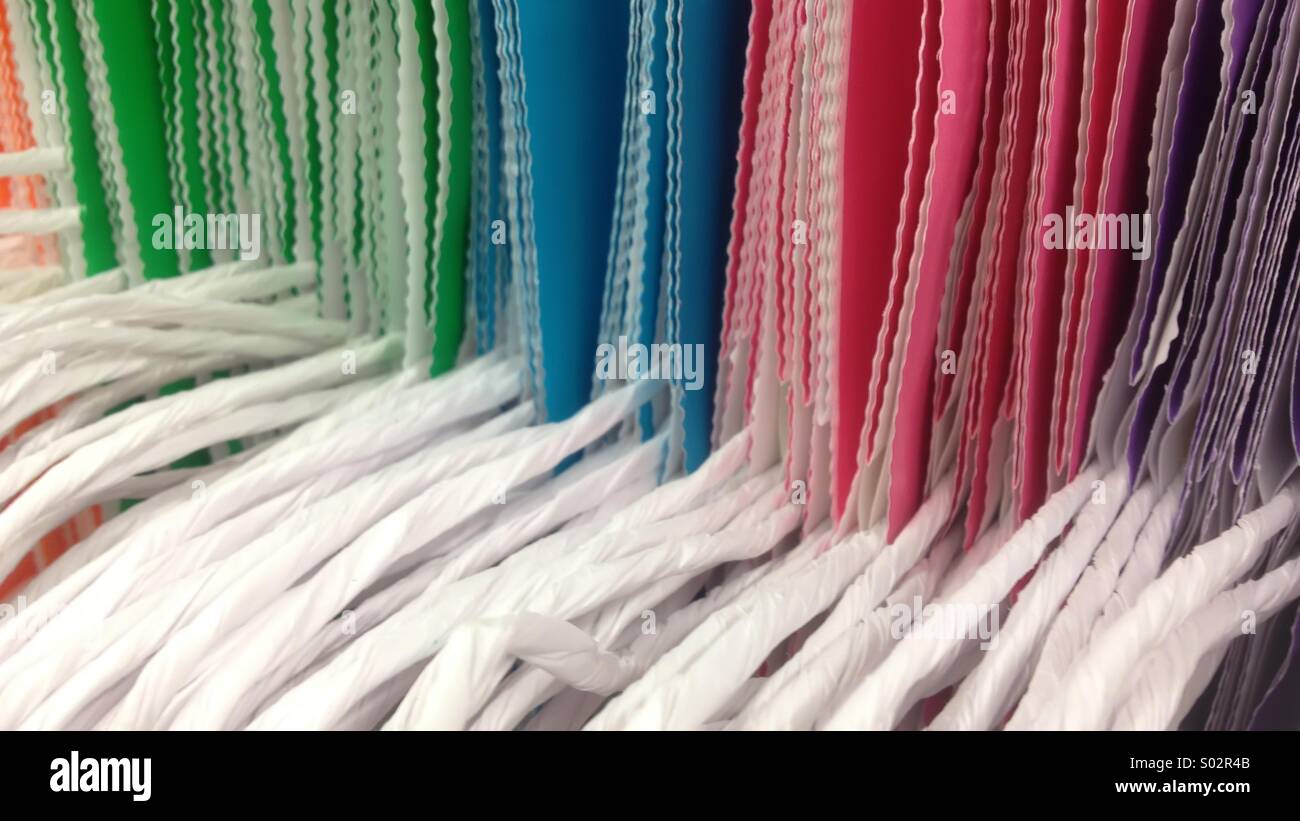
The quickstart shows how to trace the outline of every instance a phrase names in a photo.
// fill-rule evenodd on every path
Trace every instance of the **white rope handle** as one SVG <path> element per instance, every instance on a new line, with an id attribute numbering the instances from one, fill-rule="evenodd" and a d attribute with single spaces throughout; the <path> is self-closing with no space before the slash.
<path id="1" fill-rule="evenodd" d="M 493 601 L 493 610 L 499 611 L 527 600 L 540 612 L 561 618 L 570 618 L 589 611 L 620 596 L 630 595 L 650 582 L 681 574 L 697 572 L 726 562 L 755 557 L 768 551 L 796 525 L 799 512 L 788 505 L 760 524 L 730 528 L 714 535 L 693 537 L 679 542 L 670 550 L 649 550 L 601 564 L 584 566 L 568 577 L 556 580 L 525 600 L 518 591 L 512 601 Z M 436 675 L 441 666 L 435 660 L 424 671 L 394 716 L 395 726 L 417 728 L 437 725 L 442 688 L 450 683 Z"/>
<path id="2" fill-rule="evenodd" d="M 1209 683 L 1229 642 L 1243 634 L 1243 619 L 1249 615 L 1256 626 L 1300 595 L 1300 559 L 1293 559 L 1257 580 L 1249 581 L 1219 595 L 1210 604 L 1183 623 L 1160 648 L 1145 658 L 1140 676 L 1132 689 L 1130 698 L 1117 713 L 1112 729 L 1127 730 L 1157 730 L 1174 729 Z"/>
<path id="3" fill-rule="evenodd" d="M 930 596 L 965 534 L 960 528 L 955 528 L 931 550 L 930 556 L 903 572 L 899 568 L 909 562 L 895 558 L 898 544 L 906 538 L 910 522 L 894 545 L 880 555 L 846 593 L 838 605 L 791 659 L 765 680 L 748 705 L 736 717 L 729 729 L 773 729 L 810 730 L 825 708 L 835 705 L 892 647 L 890 606 L 910 603 L 914 595 Z M 891 585 L 902 576 L 881 604 L 872 593 L 861 598 L 857 590 Z M 852 610 L 855 615 L 851 621 L 844 618 L 843 610 Z M 851 595 L 859 600 L 857 604 L 844 607 Z"/>
<path id="4" fill-rule="evenodd" d="M 915 700 L 926 694 L 915 691 L 953 662 L 964 645 L 963 637 L 956 635 L 934 637 L 913 631 L 907 635 L 877 669 L 873 671 L 823 724 L 825 729 L 892 729 Z M 1084 503 L 1093 483 L 1101 474 L 1095 465 L 1080 473 L 1072 482 L 1052 496 L 971 579 L 943 604 L 958 605 L 959 618 L 969 620 L 979 618 L 976 612 L 1002 601 L 1018 580 L 1033 567 L 1051 542 L 1063 529 Z"/>
<path id="5" fill-rule="evenodd" d="M 660 443 L 652 441 L 631 447 L 631 441 L 605 448 L 519 500 L 486 527 L 475 528 L 437 559 L 425 562 L 320 629 L 292 657 L 266 672 L 227 714 L 207 709 L 203 716 L 210 726 L 241 727 L 268 698 L 287 688 L 282 686 L 338 650 L 355 635 L 360 635 L 401 609 L 431 586 L 443 584 L 491 566 L 510 553 L 590 507 L 600 498 L 598 490 L 637 486 L 643 476 L 652 479 L 659 463 Z M 230 641 L 208 660 L 201 675 L 175 699 L 182 703 L 198 688 L 207 685 L 229 658 L 238 655 L 238 648 Z M 181 709 L 177 719 L 182 725 L 188 720 Z"/>
<path id="6" fill-rule="evenodd" d="M 66 165 L 64 149 L 60 147 L 38 147 L 14 152 L 0 152 L 0 177 L 8 177 L 41 174 L 64 169 Z"/>
<path id="7" fill-rule="evenodd" d="M 51 234 L 80 225 L 80 208 L 75 206 L 57 208 L 14 210 L 0 211 L 0 236 L 20 234 Z"/>
<path id="8" fill-rule="evenodd" d="M 1176 628 L 1178 624 L 1249 569 L 1260 556 L 1269 538 L 1286 527 L 1296 514 L 1298 481 L 1294 480 L 1277 497 L 1242 518 L 1226 532 L 1177 560 L 1141 594 L 1140 598 L 1102 634 L 1095 637 L 1083 655 L 1069 668 L 1064 685 L 1032 722 L 1033 728 L 1054 729 L 1103 729 L 1108 725 L 1123 693 L 1121 687 L 1142 655 Z"/>
<path id="9" fill-rule="evenodd" d="M 138 701 L 147 697 L 156 700 L 171 694 L 171 688 L 160 677 L 176 670 L 177 655 L 183 663 L 189 645 L 176 639 L 215 626 L 202 623 L 219 613 L 225 597 L 238 586 L 256 586 L 262 581 L 300 577 L 320 561 L 321 554 L 350 541 L 366 524 L 349 519 L 358 491 L 372 490 L 386 478 L 377 464 L 392 458 L 380 455 L 357 471 L 363 478 L 342 491 L 320 498 L 270 521 L 254 521 L 242 538 L 213 540 L 220 527 L 181 547 L 182 558 L 195 557 L 198 568 L 173 584 L 150 584 L 148 594 L 119 609 L 103 628 L 110 639 L 90 648 L 71 647 L 63 655 L 80 666 L 73 675 L 56 677 L 58 669 L 44 663 L 59 656 L 49 653 L 36 664 L 47 682 L 64 682 L 23 722 L 25 727 L 65 727 L 71 718 L 94 702 L 102 703 L 111 726 L 147 726 L 154 716 L 140 717 Z M 476 461 L 474 449 L 447 447 L 434 449 L 453 474 Z M 113 681 L 145 664 L 130 690 L 104 703 L 102 697 Z M 33 677 L 29 672 L 16 683 L 27 686 Z M 432 464 L 429 471 L 436 475 L 439 468 Z M 232 545 L 238 549 L 232 554 L 225 549 Z"/>
<path id="10" fill-rule="evenodd" d="M 57 275 L 62 276 L 63 270 L 59 265 L 25 265 L 11 268 L 0 268 L 0 289 L 6 288 L 24 283 L 33 279 L 44 279 Z"/>
<path id="11" fill-rule="evenodd" d="M 1149 517 L 1157 499 L 1155 484 L 1147 481 L 1128 498 L 1102 544 L 1043 641 L 1043 649 L 1024 694 L 1011 721 L 1022 720 L 1035 714 L 1056 689 L 1069 666 L 1085 646 L 1106 602 L 1113 592 L 1120 576 L 1121 569 L 1132 555 L 1141 529 Z"/>
<path id="12" fill-rule="evenodd" d="M 1089 563 L 1102 539 L 1118 514 L 1128 491 L 1127 465 L 1108 473 L 1101 488 L 1105 494 L 1098 500 L 1095 488 L 1092 504 L 1086 504 L 1062 543 L 1036 570 L 1028 585 L 1022 590 L 1003 627 L 972 674 L 965 678 L 954 695 L 930 725 L 931 729 L 992 729 L 1024 690 L 1031 668 L 1041 649 L 1043 637 L 1058 614 L 1061 605 Z"/>
<path id="13" fill-rule="evenodd" d="M 534 561 L 525 561 L 522 552 L 507 562 L 442 589 L 434 589 L 366 635 L 362 636 L 317 674 L 283 696 L 254 722 L 253 727 L 296 726 L 332 726 L 352 703 L 381 682 L 437 651 L 443 631 L 464 619 L 462 615 L 467 608 L 480 608 L 484 601 L 501 601 L 488 595 L 495 590 L 545 590 L 545 582 L 560 573 L 583 573 L 582 568 L 612 557 L 623 556 L 630 562 L 650 544 L 662 543 L 663 524 L 647 525 L 639 535 L 613 533 L 579 549 L 575 547 L 555 556 L 528 548 Z M 764 500 L 750 509 L 765 510 L 768 501 Z M 668 493 L 655 500 L 656 505 L 674 494 Z M 628 557 L 626 549 L 641 551 Z M 695 474 L 679 484 L 690 484 Z M 596 401 L 605 402 L 617 393 Z"/>
<path id="14" fill-rule="evenodd" d="M 213 484 L 201 505 L 177 505 L 151 519 L 132 541 L 115 546 L 111 563 L 79 570 L 80 584 L 61 586 L 7 624 L 18 625 L 29 617 L 35 619 L 42 605 L 51 608 L 42 618 L 55 614 L 86 619 L 104 618 L 137 582 L 135 575 L 145 563 L 202 534 L 238 517 L 241 513 L 328 470 L 363 460 L 366 451 L 388 452 L 410 439 L 422 437 L 431 427 L 421 420 L 442 416 L 437 396 L 446 391 L 449 397 L 464 386 L 464 379 L 505 368 L 518 372 L 508 361 L 487 369 L 491 355 L 434 380 L 411 386 L 409 371 L 389 379 L 383 389 L 366 391 L 338 410 L 303 425 L 221 483 Z M 0 630 L 0 662 L 20 652 Z M 370 427 L 374 432 L 363 440 L 345 435 L 348 429 L 357 425 Z M 52 454 L 47 466 L 69 454 L 76 447 Z M 73 600 L 74 595 L 87 585 L 93 593 Z M 113 420 L 131 413 L 131 409 L 107 418 Z M 166 566 L 175 574 L 177 563 L 171 560 Z M 55 419 L 56 424 L 71 415 L 67 411 Z M 101 610 L 86 610 L 96 604 Z"/>
<path id="15" fill-rule="evenodd" d="M 841 619 L 856 620 L 869 611 L 924 554 L 945 523 L 954 490 L 953 476 L 948 473 L 894 544 L 884 548 L 888 555 L 898 557 L 900 567 L 881 560 L 883 541 L 879 528 L 821 553 L 797 579 L 768 579 L 733 604 L 727 613 L 717 614 L 700 631 L 683 642 L 679 654 L 707 642 L 709 646 L 685 670 L 652 691 L 636 711 L 629 714 L 622 726 L 630 728 L 657 726 L 676 728 L 698 727 L 722 706 L 726 697 L 736 692 L 776 644 L 835 602 L 855 579 L 866 581 L 851 589 L 850 601 L 837 609 Z M 716 629 L 730 616 L 736 619 L 722 631 Z"/>

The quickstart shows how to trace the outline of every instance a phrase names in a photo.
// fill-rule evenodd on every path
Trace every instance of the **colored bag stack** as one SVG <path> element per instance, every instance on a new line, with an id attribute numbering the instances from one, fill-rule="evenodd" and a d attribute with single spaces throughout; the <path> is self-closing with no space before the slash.
<path id="1" fill-rule="evenodd" d="M 1300 317 L 1298 313 L 1300 8 L 1285 0 L 365 0 L 361 2 L 182 0 L 0 0 L 0 600 L 0 729 L 1300 729 Z"/>

